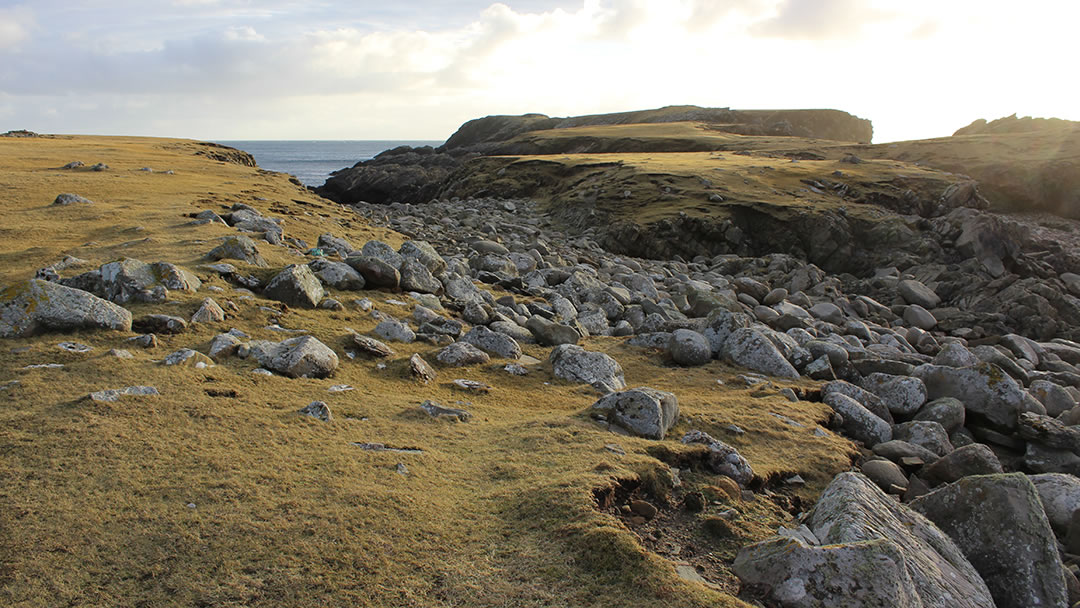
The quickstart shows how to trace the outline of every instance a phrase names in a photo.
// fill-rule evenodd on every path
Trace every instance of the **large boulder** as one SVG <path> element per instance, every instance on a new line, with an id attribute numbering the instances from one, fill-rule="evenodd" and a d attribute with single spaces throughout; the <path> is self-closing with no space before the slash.
<path id="1" fill-rule="evenodd" d="M 892 414 L 881 397 L 858 386 L 842 380 L 836 380 L 825 384 L 822 388 L 823 398 L 831 393 L 838 393 L 853 399 L 875 415 L 885 421 L 891 424 L 893 420 Z"/>
<path id="2" fill-rule="evenodd" d="M 137 298 L 145 298 L 144 292 L 159 286 L 171 291 L 196 292 L 202 283 L 194 274 L 171 263 L 161 262 L 151 264 L 130 258 L 125 259 L 108 263 L 101 266 L 97 275 L 99 295 L 118 304 L 123 304 Z"/>
<path id="3" fill-rule="evenodd" d="M 322 378 L 332 375 L 339 365 L 339 359 L 335 352 L 317 339 L 311 336 L 301 336 L 276 343 L 265 341 L 252 341 L 251 346 L 251 353 L 263 367 L 290 377 L 299 377 Z"/>
<path id="4" fill-rule="evenodd" d="M 432 275 L 429 269 L 420 262 L 414 259 L 405 259 L 400 266 L 400 286 L 403 290 L 421 293 L 434 294 L 442 291 L 443 287 L 442 283 Z"/>
<path id="5" fill-rule="evenodd" d="M 603 412 L 609 421 L 637 436 L 653 439 L 663 439 L 667 431 L 676 423 L 679 413 L 677 400 L 675 394 L 646 387 L 639 387 L 623 391 L 609 393 L 593 404 L 592 409 Z"/>
<path id="6" fill-rule="evenodd" d="M 567 344 L 574 345 L 580 339 L 580 335 L 574 328 L 564 324 L 554 322 L 535 314 L 526 321 L 526 327 L 540 344 L 551 346 L 555 346 Z"/>
<path id="7" fill-rule="evenodd" d="M 1030 475 L 1030 479 L 1035 486 L 1041 500 L 1046 515 L 1051 526 L 1059 537 L 1065 538 L 1068 531 L 1073 514 L 1080 510 L 1080 479 L 1072 475 L 1059 473 L 1047 473 L 1045 474 Z"/>
<path id="8" fill-rule="evenodd" d="M 1002 465 L 994 452 L 987 445 L 976 443 L 958 448 L 945 456 L 926 466 L 919 473 L 921 478 L 932 486 L 948 483 L 952 483 L 967 476 L 1003 473 Z"/>
<path id="9" fill-rule="evenodd" d="M 903 416 L 911 415 L 915 412 L 926 402 L 927 392 L 923 383 L 920 379 L 906 376 L 898 376 L 881 373 L 872 373 L 863 380 L 863 388 L 881 397 L 892 414 Z"/>
<path id="10" fill-rule="evenodd" d="M 784 378 L 797 379 L 800 375 L 791 364 L 787 361 L 774 344 L 760 331 L 749 328 L 740 328 L 732 332 L 724 343 L 723 348 L 723 356 L 734 364 L 766 375 Z"/>
<path id="11" fill-rule="evenodd" d="M 45 330 L 65 331 L 80 329 L 110 329 L 130 331 L 132 322 L 132 314 L 122 307 L 84 291 L 37 279 L 33 279 L 22 284 L 0 291 L 0 337 L 16 337 L 29 336 Z"/>
<path id="12" fill-rule="evenodd" d="M 852 398 L 838 392 L 832 392 L 825 395 L 824 402 L 843 418 L 843 429 L 851 437 L 871 448 L 879 443 L 890 441 L 892 437 L 892 430 L 891 425 L 874 414 Z"/>
<path id="13" fill-rule="evenodd" d="M 283 302 L 291 307 L 315 308 L 326 294 L 320 281 L 307 265 L 290 265 L 284 269 L 271 280 L 264 290 L 264 295 L 269 298 Z"/>
<path id="14" fill-rule="evenodd" d="M 708 342 L 702 334 L 688 329 L 676 329 L 672 334 L 668 347 L 671 357 L 677 364 L 685 366 L 699 366 L 708 363 L 712 358 L 712 351 Z"/>
<path id="15" fill-rule="evenodd" d="M 1018 414 L 1029 409 L 1028 400 L 1035 401 L 1016 382 L 997 366 L 989 363 L 982 363 L 974 366 L 961 368 L 924 364 L 915 369 L 914 376 L 923 381 L 930 401 L 950 396 L 964 403 L 968 414 L 976 414 L 996 425 L 1009 429 L 1016 429 Z"/>
<path id="16" fill-rule="evenodd" d="M 1035 486 L 1023 473 L 967 477 L 914 500 L 909 505 L 927 517 L 952 538 L 985 581 L 998 608 L 1028 608 L 1036 606 L 1066 606 L 1068 602 L 1063 569 L 1054 534 Z"/>
<path id="17" fill-rule="evenodd" d="M 622 389 L 626 387 L 622 368 L 616 360 L 603 353 L 586 351 L 579 346 L 567 344 L 555 346 L 549 358 L 555 376 L 569 381 L 589 384 L 595 388 L 606 393 Z"/>
<path id="18" fill-rule="evenodd" d="M 230 259 L 242 261 L 252 265 L 263 267 L 268 266 L 253 240 L 246 236 L 238 235 L 225 238 L 221 244 L 210 251 L 206 256 L 212 260 Z"/>
<path id="19" fill-rule="evenodd" d="M 468 332 L 461 338 L 462 342 L 469 343 L 485 352 L 503 358 L 517 360 L 523 355 L 520 345 L 511 337 L 505 334 L 497 332 L 483 326 L 476 326 Z"/>
<path id="20" fill-rule="evenodd" d="M 824 607 L 841 606 L 860 607 L 913 606 L 925 608 L 993 608 L 995 604 L 983 580 L 951 539 L 924 517 L 889 497 L 867 478 L 857 473 L 842 473 L 833 479 L 806 520 L 806 524 L 824 547 L 813 547 L 776 538 L 742 548 L 732 569 L 744 582 L 763 586 L 770 590 L 770 597 L 784 607 Z"/>
<path id="21" fill-rule="evenodd" d="M 365 288 L 365 280 L 356 270 L 343 262 L 336 262 L 321 258 L 308 263 L 309 267 L 324 285 L 336 289 L 357 291 Z"/>
<path id="22" fill-rule="evenodd" d="M 406 260 L 416 260 L 422 264 L 434 275 L 438 275 L 445 271 L 447 267 L 447 263 L 429 243 L 424 241 L 405 241 L 397 252 Z"/>
<path id="23" fill-rule="evenodd" d="M 398 268 L 380 258 L 365 256 L 348 257 L 345 263 L 362 275 L 368 288 L 397 288 L 400 282 L 400 274 Z"/>

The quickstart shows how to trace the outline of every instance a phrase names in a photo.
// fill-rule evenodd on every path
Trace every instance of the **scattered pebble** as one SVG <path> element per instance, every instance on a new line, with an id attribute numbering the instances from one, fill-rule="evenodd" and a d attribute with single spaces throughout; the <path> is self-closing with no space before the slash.
<path id="1" fill-rule="evenodd" d="M 345 392 L 355 390 L 352 386 L 344 384 L 334 385 L 328 388 L 328 392 L 335 393 Z"/>

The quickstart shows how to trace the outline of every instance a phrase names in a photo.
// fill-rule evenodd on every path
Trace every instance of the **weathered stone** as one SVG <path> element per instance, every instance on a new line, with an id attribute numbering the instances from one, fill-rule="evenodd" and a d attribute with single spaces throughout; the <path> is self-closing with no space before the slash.
<path id="1" fill-rule="evenodd" d="M 702 334 L 688 329 L 676 329 L 672 334 L 668 348 L 673 360 L 679 365 L 688 366 L 699 366 L 708 363 L 712 358 L 712 351 L 708 342 Z"/>
<path id="2" fill-rule="evenodd" d="M 447 266 L 446 262 L 429 243 L 422 241 L 405 241 L 397 252 L 406 260 L 412 259 L 416 260 L 422 264 L 434 275 L 440 274 L 446 270 Z"/>
<path id="3" fill-rule="evenodd" d="M 312 417 L 325 422 L 331 422 L 333 418 L 329 407 L 324 401 L 313 401 L 298 412 L 302 415 Z"/>
<path id="4" fill-rule="evenodd" d="M 455 342 L 445 347 L 438 352 L 435 359 L 445 366 L 457 367 L 487 363 L 490 359 L 489 355 L 471 344 L 464 342 Z"/>
<path id="5" fill-rule="evenodd" d="M 931 421 L 912 421 L 893 426 L 893 437 L 926 448 L 939 456 L 944 456 L 953 451 L 954 447 L 949 440 L 948 434 L 939 423 Z"/>
<path id="6" fill-rule="evenodd" d="M 948 483 L 952 483 L 966 476 L 994 474 L 1003 472 L 1002 466 L 994 452 L 986 444 L 976 443 L 958 448 L 943 457 L 923 468 L 920 474 L 925 481 L 932 486 Z"/>
<path id="7" fill-rule="evenodd" d="M 361 250 L 361 256 L 369 258 L 373 258 L 381 260 L 393 268 L 398 269 L 404 260 L 403 256 L 397 253 L 391 246 L 384 242 L 377 240 L 370 240 L 365 243 Z"/>
<path id="8" fill-rule="evenodd" d="M 652 439 L 663 439 L 667 431 L 677 422 L 679 411 L 676 397 L 672 393 L 645 387 L 609 393 L 593 404 L 592 409 L 606 413 L 608 420 L 635 435 Z"/>
<path id="9" fill-rule="evenodd" d="M 993 364 L 982 363 L 976 366 L 964 368 L 955 368 L 926 364 L 916 368 L 912 374 L 924 382 L 928 399 L 935 400 L 944 397 L 953 397 L 963 402 L 968 413 L 975 413 L 1004 428 L 1016 429 L 1018 414 L 1027 409 L 1026 398 L 1034 399 L 1026 395 L 1014 380 Z"/>
<path id="10" fill-rule="evenodd" d="M 443 291 L 443 285 L 435 278 L 427 267 L 423 265 L 420 261 L 410 259 L 404 260 L 400 268 L 400 287 L 405 290 L 421 293 L 435 294 Z"/>
<path id="11" fill-rule="evenodd" d="M 872 450 L 874 454 L 890 460 L 894 462 L 900 462 L 912 459 L 917 459 L 927 464 L 937 461 L 939 457 L 933 452 L 924 447 L 901 440 L 895 439 L 885 442 L 879 443 L 873 446 Z"/>
<path id="12" fill-rule="evenodd" d="M 216 362 L 220 362 L 236 353 L 242 343 L 239 338 L 231 334 L 217 334 L 211 341 L 208 351 L 208 356 Z"/>
<path id="13" fill-rule="evenodd" d="M 468 343 L 488 353 L 502 358 L 515 360 L 520 358 L 522 354 L 521 348 L 513 338 L 507 335 L 494 331 L 482 326 L 477 326 L 472 329 L 461 338 L 462 342 Z"/>
<path id="14" fill-rule="evenodd" d="M 395 355 L 395 351 L 381 341 L 365 336 L 357 334 L 353 334 L 352 338 L 355 345 L 359 348 L 361 353 L 378 357 L 387 357 Z"/>
<path id="15" fill-rule="evenodd" d="M 573 345 L 580 339 L 580 334 L 570 326 L 550 321 L 534 314 L 526 323 L 526 327 L 540 344 L 548 346 L 556 346 L 568 344 Z"/>
<path id="16" fill-rule="evenodd" d="M 405 322 L 392 319 L 387 319 L 377 324 L 373 331 L 373 333 L 386 340 L 394 342 L 410 343 L 416 340 L 416 334 Z"/>
<path id="17" fill-rule="evenodd" d="M 336 262 L 321 258 L 309 262 L 308 266 L 325 286 L 341 290 L 355 291 L 364 289 L 366 285 L 363 276 L 345 262 Z"/>
<path id="18" fill-rule="evenodd" d="M 1045 380 L 1036 380 L 1031 383 L 1029 391 L 1046 409 L 1046 414 L 1052 417 L 1056 417 L 1069 410 L 1077 406 L 1077 401 L 1061 386 Z"/>
<path id="19" fill-rule="evenodd" d="M 94 204 L 92 200 L 86 198 L 80 195 L 69 193 L 61 193 L 53 201 L 52 205 L 57 206 L 64 206 L 74 204 L 84 204 L 89 205 Z"/>
<path id="20" fill-rule="evenodd" d="M 1055 538 L 1035 487 L 1024 474 L 1014 473 L 966 477 L 911 502 L 911 507 L 926 516 L 952 538 L 979 572 L 989 588 L 998 608 L 1029 608 L 1035 606 L 1066 606 L 1067 594 Z"/>
<path id="21" fill-rule="evenodd" d="M 423 384 L 427 384 L 436 377 L 436 371 L 418 354 L 413 354 L 409 360 L 410 372 L 413 377 Z"/>
<path id="22" fill-rule="evenodd" d="M 703 333 L 710 346 L 714 356 L 719 356 L 723 353 L 725 345 L 732 333 L 739 329 L 747 328 L 749 324 L 749 319 L 741 313 L 733 313 L 725 309 L 719 308 L 712 311 L 709 315 Z"/>
<path id="23" fill-rule="evenodd" d="M 188 325 L 187 321 L 180 317 L 161 314 L 151 314 L 140 317 L 133 322 L 132 326 L 136 331 L 157 334 L 179 334 L 187 330 Z"/>
<path id="24" fill-rule="evenodd" d="M 960 368 L 974 366 L 980 362 L 979 358 L 963 345 L 956 343 L 948 343 L 943 346 L 932 362 L 935 365 Z"/>
<path id="25" fill-rule="evenodd" d="M 827 394 L 824 398 L 824 402 L 843 417 L 843 429 L 851 437 L 862 442 L 869 448 L 879 443 L 888 441 L 892 439 L 892 430 L 889 424 L 871 412 L 855 400 L 841 393 L 834 392 Z"/>
<path id="26" fill-rule="evenodd" d="M 942 397 L 926 404 L 914 415 L 913 420 L 920 421 L 932 421 L 941 424 L 950 435 L 965 424 L 965 408 L 963 403 L 956 399 L 948 397 Z"/>
<path id="27" fill-rule="evenodd" d="M 122 307 L 84 291 L 37 279 L 33 279 L 22 284 L 0 291 L 0 337 L 18 337 L 29 336 L 42 331 L 64 331 L 82 329 L 110 329 L 130 331 L 132 323 L 131 313 Z"/>
<path id="28" fill-rule="evenodd" d="M 229 259 L 242 261 L 252 265 L 263 267 L 268 265 L 262 257 L 255 243 L 248 236 L 238 235 L 225 238 L 222 244 L 212 250 L 207 254 L 208 258 L 214 260 Z"/>
<path id="29" fill-rule="evenodd" d="M 555 376 L 569 381 L 589 384 L 595 388 L 606 393 L 622 389 L 626 387 L 623 371 L 618 362 L 606 354 L 597 352 L 589 352 L 576 345 L 563 344 L 555 347 L 549 358 Z"/>
<path id="30" fill-rule="evenodd" d="M 166 356 L 162 363 L 167 366 L 174 366 L 179 365 L 193 367 L 204 367 L 214 365 L 213 360 L 207 356 L 197 351 L 190 349 L 181 349 Z"/>
<path id="31" fill-rule="evenodd" d="M 916 378 L 878 373 L 874 373 L 865 378 L 862 384 L 864 388 L 882 398 L 891 413 L 902 416 L 912 415 L 926 402 L 927 392 L 922 380 Z"/>
<path id="32" fill-rule="evenodd" d="M 362 275 L 368 288 L 397 288 L 400 282 L 400 273 L 396 267 L 381 259 L 367 256 L 349 257 L 345 263 Z"/>
<path id="33" fill-rule="evenodd" d="M 862 473 L 880 487 L 884 491 L 889 492 L 890 488 L 894 488 L 906 489 L 908 485 L 908 480 L 902 469 L 895 463 L 889 460 L 878 459 L 865 462 L 860 469 Z"/>
<path id="34" fill-rule="evenodd" d="M 1080 427 L 1070 427 L 1055 419 L 1042 415 L 1026 412 L 1019 415 L 1019 435 L 1029 442 L 1037 443 L 1053 449 L 1066 450 L 1080 455 Z"/>
<path id="35" fill-rule="evenodd" d="M 919 281 L 913 280 L 904 280 L 899 282 L 898 287 L 898 291 L 902 298 L 909 304 L 918 305 L 926 309 L 933 309 L 940 305 L 941 299 L 935 292 Z"/>
<path id="36" fill-rule="evenodd" d="M 877 395 L 858 386 L 842 380 L 825 383 L 822 388 L 823 398 L 831 393 L 838 393 L 853 399 L 875 415 L 891 425 L 893 421 L 893 417 L 884 401 Z"/>
<path id="37" fill-rule="evenodd" d="M 311 336 L 301 336 L 276 343 L 265 341 L 252 341 L 251 346 L 251 353 L 263 367 L 290 377 L 300 377 L 323 378 L 332 375 L 338 367 L 339 359 L 335 352 L 317 339 Z"/>
<path id="38" fill-rule="evenodd" d="M 937 325 L 937 321 L 934 315 L 921 306 L 916 304 L 912 304 L 905 309 L 903 316 L 906 323 L 910 326 L 919 328 L 927 331 L 931 330 Z"/>
<path id="39" fill-rule="evenodd" d="M 269 298 L 283 302 L 292 307 L 315 308 L 325 295 L 322 284 L 307 265 L 290 265 L 284 269 L 271 280 L 264 290 L 264 295 Z"/>
<path id="40" fill-rule="evenodd" d="M 88 398 L 96 402 L 118 402 L 122 396 L 139 396 L 160 395 L 159 391 L 155 387 L 149 386 L 131 386 L 121 389 L 107 389 L 90 393 Z"/>
<path id="41" fill-rule="evenodd" d="M 700 444 L 708 447 L 708 456 L 706 463 L 710 470 L 731 478 L 742 488 L 748 487 L 754 478 L 755 474 L 750 464 L 735 448 L 724 443 L 699 430 L 692 430 L 685 434 L 681 440 L 682 444 Z"/>
<path id="42" fill-rule="evenodd" d="M 193 324 L 198 323 L 206 323 L 221 322 L 225 320 L 225 311 L 211 298 L 205 298 L 202 302 L 200 307 L 193 315 L 190 322 Z"/>
<path id="43" fill-rule="evenodd" d="M 446 418 L 462 422 L 469 422 L 472 416 L 471 413 L 463 409 L 445 407 L 437 402 L 429 400 L 425 400 L 420 406 L 421 410 L 434 418 Z"/>
<path id="44" fill-rule="evenodd" d="M 744 328 L 733 331 L 724 343 L 723 356 L 735 364 L 757 372 L 777 377 L 794 379 L 800 377 L 798 373 L 783 356 L 772 342 L 762 333 L 754 329 Z"/>

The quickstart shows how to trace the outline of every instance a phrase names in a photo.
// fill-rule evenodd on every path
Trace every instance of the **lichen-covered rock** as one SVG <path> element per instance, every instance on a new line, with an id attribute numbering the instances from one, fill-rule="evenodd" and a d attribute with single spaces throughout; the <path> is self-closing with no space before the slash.
<path id="1" fill-rule="evenodd" d="M 313 401 L 309 404 L 298 411 L 299 414 L 315 418 L 324 422 L 331 422 L 333 418 L 329 407 L 324 401 Z"/>
<path id="2" fill-rule="evenodd" d="M 1051 526 L 1060 538 L 1065 538 L 1070 526 L 1073 514 L 1080 510 L 1080 479 L 1072 475 L 1059 473 L 1047 473 L 1029 476 L 1038 493 L 1046 515 Z"/>
<path id="3" fill-rule="evenodd" d="M 404 258 L 398 253 L 388 244 L 382 241 L 376 240 L 370 240 L 365 243 L 361 250 L 361 255 L 365 257 L 378 259 L 384 261 L 390 266 L 396 269 L 400 268 Z"/>
<path id="4" fill-rule="evenodd" d="M 346 263 L 330 261 L 324 258 L 320 258 L 309 262 L 308 266 L 325 286 L 340 290 L 355 291 L 364 289 L 366 284 L 362 275 Z"/>
<path id="5" fill-rule="evenodd" d="M 211 298 L 205 298 L 202 302 L 199 309 L 194 313 L 190 321 L 192 324 L 199 323 L 205 323 L 220 322 L 225 320 L 225 311 Z"/>
<path id="6" fill-rule="evenodd" d="M 987 445 L 976 443 L 955 449 L 950 453 L 923 468 L 920 472 L 920 477 L 932 487 L 946 483 L 952 483 L 967 476 L 1003 473 L 1002 465 L 994 452 Z"/>
<path id="7" fill-rule="evenodd" d="M 502 358 L 516 360 L 522 356 L 521 346 L 511 337 L 505 334 L 497 332 L 483 326 L 476 326 L 464 335 L 460 340 L 474 346 L 488 353 Z"/>
<path id="8" fill-rule="evenodd" d="M 130 331 L 132 322 L 132 314 L 122 307 L 84 291 L 37 279 L 33 279 L 22 284 L 0 291 L 0 337 L 22 337 L 49 330 L 60 331 L 83 329 L 110 329 Z"/>
<path id="9" fill-rule="evenodd" d="M 837 380 L 823 384 L 822 391 L 823 398 L 831 393 L 838 393 L 853 399 L 879 418 L 891 424 L 893 420 L 892 415 L 882 398 L 877 395 L 858 386 L 842 380 Z"/>
<path id="10" fill-rule="evenodd" d="M 86 198 L 80 195 L 72 193 L 61 193 L 53 201 L 52 205 L 57 206 L 65 206 L 73 204 L 85 204 L 89 205 L 94 204 L 92 200 Z"/>
<path id="11" fill-rule="evenodd" d="M 862 381 L 863 388 L 879 396 L 885 403 L 892 414 L 903 416 L 911 415 L 926 402 L 927 394 L 926 388 L 921 380 L 917 378 L 879 373 L 872 373 Z"/>
<path id="12" fill-rule="evenodd" d="M 947 432 L 941 424 L 931 421 L 911 421 L 893 426 L 893 438 L 926 448 L 940 457 L 945 456 L 954 450 Z"/>
<path id="13" fill-rule="evenodd" d="M 348 257 L 345 263 L 362 275 L 368 288 L 397 288 L 400 282 L 400 274 L 398 268 L 379 258 L 364 256 Z"/>
<path id="14" fill-rule="evenodd" d="M 952 397 L 964 403 L 968 413 L 975 413 L 995 424 L 1008 429 L 1016 429 L 1018 414 L 1028 410 L 1027 398 L 1033 400 L 1016 382 L 997 366 L 989 363 L 982 363 L 973 367 L 957 368 L 925 364 L 917 367 L 913 375 L 923 381 L 927 391 L 927 399 L 934 400 L 944 397 Z"/>
<path id="15" fill-rule="evenodd" d="M 712 358 L 712 350 L 706 338 L 698 332 L 686 329 L 676 329 L 672 334 L 668 347 L 671 357 L 677 364 L 685 366 L 699 366 L 708 363 Z"/>
<path id="16" fill-rule="evenodd" d="M 1036 606 L 1066 606 L 1068 601 L 1062 565 L 1054 535 L 1035 486 L 1023 473 L 966 477 L 912 501 L 910 506 L 933 522 L 953 539 L 985 581 L 998 608 L 1030 608 Z"/>
<path id="17" fill-rule="evenodd" d="M 734 572 L 744 584 L 764 591 L 767 598 L 784 608 L 925 608 L 909 573 L 909 566 L 900 547 L 886 538 L 826 547 L 811 546 L 797 538 L 777 536 L 740 549 L 732 568 Z M 993 604 L 973 605 L 989 608 Z"/>
<path id="18" fill-rule="evenodd" d="M 213 360 L 206 355 L 191 349 L 181 349 L 166 356 L 162 363 L 167 366 L 172 366 L 205 367 L 214 365 Z"/>
<path id="19" fill-rule="evenodd" d="M 471 344 L 464 342 L 455 342 L 445 347 L 438 352 L 435 359 L 445 366 L 457 367 L 487 363 L 490 359 L 489 355 Z"/>
<path id="20" fill-rule="evenodd" d="M 238 337 L 232 334 L 225 333 L 216 335 L 211 341 L 207 355 L 216 362 L 220 362 L 236 353 L 242 343 Z"/>
<path id="21" fill-rule="evenodd" d="M 433 275 L 438 275 L 445 271 L 447 267 L 447 263 L 428 242 L 422 241 L 405 241 L 397 252 L 406 260 L 412 259 L 417 261 L 424 265 Z"/>
<path id="22" fill-rule="evenodd" d="M 890 498 L 863 475 L 848 472 L 839 474 L 828 486 L 807 518 L 806 523 L 823 545 L 849 545 L 886 540 L 895 544 L 903 556 L 904 567 L 924 608 L 992 608 L 994 604 L 986 585 L 976 570 L 953 541 L 925 517 Z M 819 606 L 832 606 L 827 601 Z"/>
<path id="23" fill-rule="evenodd" d="M 378 357 L 388 357 L 394 355 L 395 351 L 381 341 L 365 336 L 357 334 L 353 334 L 352 338 L 354 343 L 359 348 L 361 353 Z"/>
<path id="24" fill-rule="evenodd" d="M 712 437 L 703 431 L 693 430 L 685 434 L 681 440 L 682 444 L 700 444 L 706 446 L 709 452 L 706 463 L 710 470 L 729 477 L 738 483 L 740 487 L 745 488 L 752 482 L 755 474 L 749 462 L 733 447 Z"/>
<path id="25" fill-rule="evenodd" d="M 151 314 L 140 317 L 132 322 L 132 328 L 136 331 L 154 334 L 180 334 L 187 330 L 188 322 L 180 317 L 162 314 Z"/>
<path id="26" fill-rule="evenodd" d="M 394 342 L 410 343 L 416 340 L 416 334 L 405 322 L 392 319 L 387 319 L 377 324 L 373 331 L 373 333 L 386 340 Z"/>
<path id="27" fill-rule="evenodd" d="M 442 283 L 435 278 L 427 267 L 417 260 L 409 259 L 403 261 L 400 267 L 400 285 L 401 289 L 420 293 L 435 294 L 440 292 L 443 288 Z"/>
<path id="28" fill-rule="evenodd" d="M 938 422 L 950 434 L 963 427 L 966 419 L 964 404 L 955 398 L 943 397 L 927 403 L 914 415 L 913 420 L 924 420 Z"/>
<path id="29" fill-rule="evenodd" d="M 616 360 L 603 353 L 586 351 L 581 347 L 574 345 L 564 344 L 555 347 L 549 357 L 555 376 L 569 381 L 589 384 L 595 388 L 606 393 L 622 389 L 626 387 L 622 368 Z"/>
<path id="30" fill-rule="evenodd" d="M 576 344 L 581 336 L 573 327 L 548 320 L 538 315 L 533 315 L 526 323 L 526 327 L 539 343 L 547 346 L 572 345 Z"/>
<path id="31" fill-rule="evenodd" d="M 256 245 L 249 237 L 241 235 L 226 237 L 221 245 L 211 250 L 207 255 L 209 259 L 214 260 L 229 259 L 242 261 L 249 264 L 262 267 L 267 266 Z"/>
<path id="32" fill-rule="evenodd" d="M 290 377 L 299 377 L 322 378 L 332 375 L 339 365 L 339 359 L 335 352 L 317 339 L 311 336 L 301 336 L 276 343 L 265 341 L 252 341 L 251 346 L 251 353 L 263 367 Z"/>
<path id="33" fill-rule="evenodd" d="M 724 351 L 724 347 L 732 333 L 737 330 L 749 327 L 749 319 L 745 314 L 732 312 L 723 308 L 716 308 L 709 313 L 703 334 L 708 342 L 714 356 L 721 356 Z"/>
<path id="34" fill-rule="evenodd" d="M 732 332 L 724 343 L 723 350 L 724 357 L 736 365 L 771 376 L 794 379 L 798 378 L 799 374 L 791 364 L 786 360 L 773 343 L 764 334 L 757 330 L 748 328 L 741 328 Z"/>
<path id="35" fill-rule="evenodd" d="M 674 394 L 646 387 L 639 387 L 633 389 L 609 393 L 593 404 L 592 409 L 606 413 L 608 420 L 635 435 L 652 439 L 663 439 L 665 434 L 677 421 L 679 413 L 677 400 Z"/>
<path id="36" fill-rule="evenodd" d="M 98 295 L 119 304 L 124 304 L 134 299 L 147 300 L 154 299 L 145 293 L 155 287 L 162 287 L 168 290 L 194 292 L 201 286 L 201 281 L 190 272 L 172 264 L 164 262 L 149 264 L 136 259 L 127 258 L 105 264 L 92 275 Z M 71 281 L 81 281 L 81 277 L 75 277 Z"/>
<path id="37" fill-rule="evenodd" d="M 843 429 L 851 437 L 862 442 L 868 447 L 872 448 L 876 444 L 892 440 L 892 429 L 889 424 L 874 414 L 850 397 L 838 392 L 827 393 L 824 399 L 825 403 L 843 417 Z"/>
<path id="38" fill-rule="evenodd" d="M 322 284 L 307 265 L 290 265 L 285 268 L 272 279 L 264 290 L 264 295 L 269 298 L 283 302 L 289 306 L 314 309 L 326 295 Z"/>

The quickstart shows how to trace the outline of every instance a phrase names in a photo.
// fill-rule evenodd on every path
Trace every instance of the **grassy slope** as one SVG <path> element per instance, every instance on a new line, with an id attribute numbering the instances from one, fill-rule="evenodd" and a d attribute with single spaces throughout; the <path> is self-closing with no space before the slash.
<path id="1" fill-rule="evenodd" d="M 225 293 L 174 294 L 166 305 L 132 305 L 133 311 L 192 315 L 204 295 L 236 301 L 241 310 L 218 327 L 199 326 L 148 351 L 128 346 L 126 333 L 96 332 L 7 340 L 0 344 L 0 384 L 20 382 L 0 391 L 0 602 L 12 606 L 358 606 L 739 606 L 729 594 L 678 578 L 671 562 L 645 550 L 638 532 L 622 519 L 595 509 L 592 489 L 668 468 L 645 452 L 658 443 L 617 436 L 595 426 L 582 413 L 597 397 L 590 390 L 554 379 L 545 363 L 525 378 L 507 376 L 497 363 L 460 370 L 442 370 L 432 387 L 410 381 L 405 360 L 414 351 L 433 359 L 435 347 L 406 344 L 382 371 L 373 361 L 345 359 L 332 380 L 253 376 L 254 362 L 234 360 L 209 369 L 165 368 L 156 361 L 179 347 L 204 348 L 215 333 L 237 326 L 256 338 L 283 339 L 264 328 L 272 319 L 261 297 L 246 303 L 223 280 L 198 272 Z M 188 213 L 244 202 L 272 215 L 287 215 L 286 233 L 312 242 L 325 231 L 359 242 L 377 237 L 396 244 L 403 237 L 365 226 L 336 205 L 313 197 L 278 175 L 195 156 L 193 142 L 127 138 L 0 139 L 0 178 L 6 202 L 0 210 L 0 283 L 29 278 L 36 269 L 70 253 L 96 265 L 125 256 L 180 263 L 194 270 L 204 252 L 231 228 L 184 225 Z M 810 498 L 849 462 L 851 445 L 837 437 L 816 438 L 810 431 L 826 414 L 823 404 L 789 403 L 769 390 L 764 397 L 716 384 L 738 372 L 717 362 L 690 371 L 672 367 L 652 353 L 596 338 L 587 347 L 612 353 L 624 364 L 628 383 L 676 391 L 685 417 L 672 435 L 676 438 L 693 424 L 735 444 L 763 476 L 796 471 L 808 480 L 801 497 Z M 731 505 L 717 504 L 692 519 L 688 531 L 722 590 L 733 590 L 726 568 L 739 545 L 767 534 L 786 517 L 766 499 L 740 505 L 736 538 L 709 537 L 695 522 Z M 369 332 L 376 321 L 353 309 L 343 312 L 290 310 L 281 325 L 306 328 L 343 355 L 349 328 Z M 451 406 L 462 400 L 475 417 L 468 425 L 432 420 L 415 409 L 426 398 Z M 99 405 L 84 398 L 91 391 L 130 385 L 154 385 L 162 394 Z M 328 401 L 336 417 L 329 425 L 298 416 L 295 411 L 315 399 Z M 368 296 L 385 312 L 405 317 L 410 310 L 388 302 L 395 293 L 334 294 L 342 301 Z M 451 390 L 449 381 L 462 376 L 494 385 L 490 395 L 468 395 Z M 350 444 L 373 441 L 424 449 L 424 454 L 373 453 Z M 59 192 L 77 192 L 98 202 L 93 207 L 48 207 Z M 109 164 L 103 173 L 52 169 L 75 159 Z M 67 353 L 54 346 L 69 338 L 95 347 L 89 354 Z M 279 248 L 262 247 L 274 265 L 298 261 Z M 697 471 L 685 480 L 684 490 L 712 484 L 712 477 Z M 122 360 L 105 355 L 109 348 L 130 348 L 135 359 Z M 64 362 L 64 369 L 23 370 L 29 364 Z M 719 427 L 731 422 L 747 430 L 733 438 Z M 772 412 L 802 421 L 803 430 L 781 423 Z M 142 166 L 175 170 L 175 175 L 138 172 Z M 352 384 L 356 391 L 327 393 L 332 384 Z M 603 448 L 617 442 L 629 453 L 620 457 Z M 533 346 L 525 350 L 543 361 L 548 350 Z"/>

